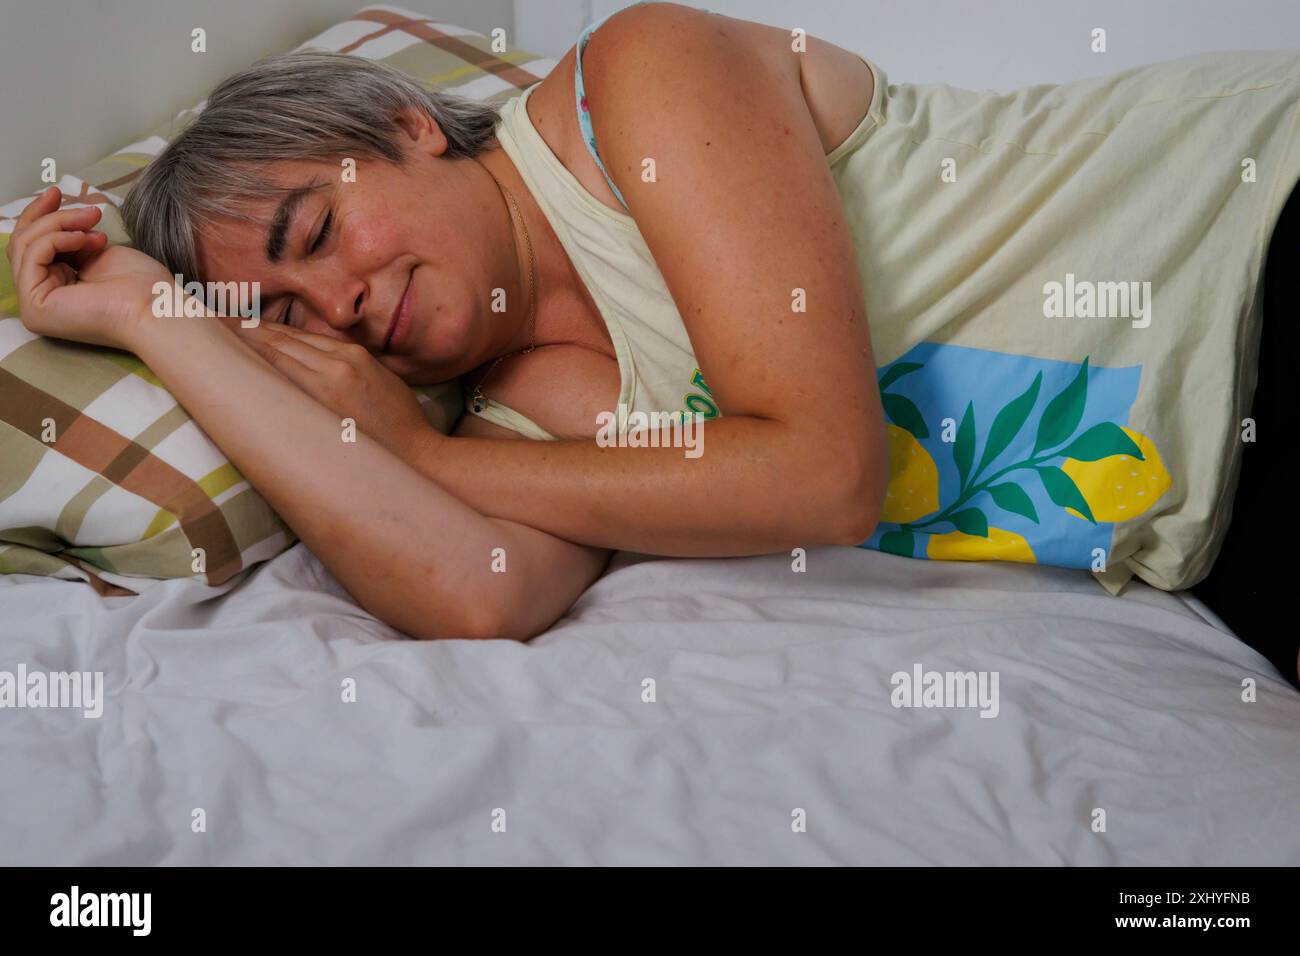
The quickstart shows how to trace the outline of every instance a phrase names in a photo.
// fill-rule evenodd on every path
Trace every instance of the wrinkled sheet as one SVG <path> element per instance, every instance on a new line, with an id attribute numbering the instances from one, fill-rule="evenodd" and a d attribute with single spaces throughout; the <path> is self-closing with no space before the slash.
<path id="1" fill-rule="evenodd" d="M 169 581 L 136 598 L 102 598 L 82 584 L 15 576 L 0 580 L 0 669 L 104 671 L 107 703 L 98 720 L 67 710 L 0 709 L 0 864 L 1300 864 L 1300 696 L 1258 655 L 1182 598 L 1133 582 L 1122 598 L 1110 598 L 1083 571 L 1022 565 L 922 562 L 851 547 L 809 550 L 803 574 L 784 555 L 722 560 L 663 559 L 624 553 L 558 624 L 531 642 L 411 642 L 361 611 L 301 544 L 219 593 L 191 581 Z M 998 672 L 999 711 L 990 719 L 969 708 L 902 708 L 891 705 L 891 674 L 922 669 Z M 1256 678 L 1259 699 L 1243 703 L 1241 681 Z M 356 702 L 343 702 L 346 679 L 355 680 Z M 1095 807 L 1105 811 L 1105 832 L 1094 832 Z M 194 833 L 197 808 L 207 827 Z"/>

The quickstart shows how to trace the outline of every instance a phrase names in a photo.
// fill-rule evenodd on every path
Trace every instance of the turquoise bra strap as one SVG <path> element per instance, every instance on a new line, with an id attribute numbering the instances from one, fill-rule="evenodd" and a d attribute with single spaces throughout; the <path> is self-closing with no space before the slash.
<path id="1" fill-rule="evenodd" d="M 575 94 L 579 126 L 588 150 L 605 177 L 612 191 L 624 208 L 629 209 L 618 188 L 609 175 L 604 164 L 599 155 L 586 99 L 586 94 L 582 71 L 582 54 L 590 37 L 601 23 L 618 11 L 616 10 L 592 24 L 582 34 L 577 44 L 575 55 Z M 647 0 L 637 0 L 632 6 L 639 5 Z"/>
<path id="2" fill-rule="evenodd" d="M 579 126 L 586 146 L 619 202 L 628 210 L 627 204 L 617 186 L 610 176 L 598 152 L 588 107 L 582 69 L 582 54 L 591 36 L 600 24 L 619 11 L 615 10 L 600 19 L 587 28 L 580 37 L 576 47 L 575 58 L 575 94 Z M 648 0 L 637 0 L 621 10 L 642 4 Z M 711 13 L 706 8 L 700 12 Z"/>

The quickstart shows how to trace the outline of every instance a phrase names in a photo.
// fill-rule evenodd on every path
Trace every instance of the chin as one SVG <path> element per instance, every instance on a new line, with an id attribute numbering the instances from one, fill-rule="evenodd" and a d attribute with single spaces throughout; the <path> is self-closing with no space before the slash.
<path id="1" fill-rule="evenodd" d="M 383 364 L 392 371 L 406 384 L 412 386 L 426 386 L 443 384 L 459 377 L 463 373 L 456 370 L 459 364 L 455 361 L 447 362 L 437 362 L 423 361 L 413 356 L 390 356 Z"/>

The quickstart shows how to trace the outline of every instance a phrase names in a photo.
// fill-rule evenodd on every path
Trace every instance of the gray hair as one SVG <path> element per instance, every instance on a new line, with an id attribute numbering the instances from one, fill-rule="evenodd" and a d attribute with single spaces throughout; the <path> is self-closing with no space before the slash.
<path id="1" fill-rule="evenodd" d="M 448 142 L 445 158 L 472 158 L 487 149 L 499 118 L 497 106 L 427 89 L 407 74 L 382 62 L 331 52 L 308 50 L 271 56 L 228 78 L 213 90 L 200 114 L 141 173 L 120 209 L 124 225 L 138 248 L 189 280 L 204 281 L 198 270 L 195 230 L 221 217 L 258 222 L 245 211 L 248 202 L 272 198 L 295 188 L 271 182 L 266 176 L 270 164 L 287 160 L 339 160 L 345 157 L 383 159 L 400 166 L 403 156 L 397 115 L 407 107 L 422 110 L 437 122 Z"/>

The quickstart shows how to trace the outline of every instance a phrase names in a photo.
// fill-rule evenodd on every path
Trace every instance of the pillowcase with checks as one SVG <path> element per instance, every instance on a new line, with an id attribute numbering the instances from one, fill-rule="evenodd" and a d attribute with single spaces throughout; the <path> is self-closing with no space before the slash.
<path id="1" fill-rule="evenodd" d="M 41 337 L 22 327 L 7 258 L 0 254 L 0 584 L 20 580 L 7 575 L 34 574 L 86 581 L 103 593 L 139 592 L 160 579 L 191 577 L 219 586 L 253 565 L 276 556 L 297 540 L 291 531 L 139 359 L 129 353 Z M 484 102 L 503 103 L 546 76 L 556 61 L 518 50 L 495 54 L 486 36 L 393 7 L 366 8 L 301 45 L 387 61 L 428 86 Z M 203 108 L 201 103 L 83 171 L 60 179 L 65 209 L 94 204 L 103 211 L 100 227 L 112 242 L 129 243 L 117 211 L 143 167 Z M 464 410 L 460 382 L 414 388 L 431 425 L 449 434 Z M 0 206 L 0 253 L 6 246 L 20 212 L 50 183 L 43 183 L 31 195 Z"/>

